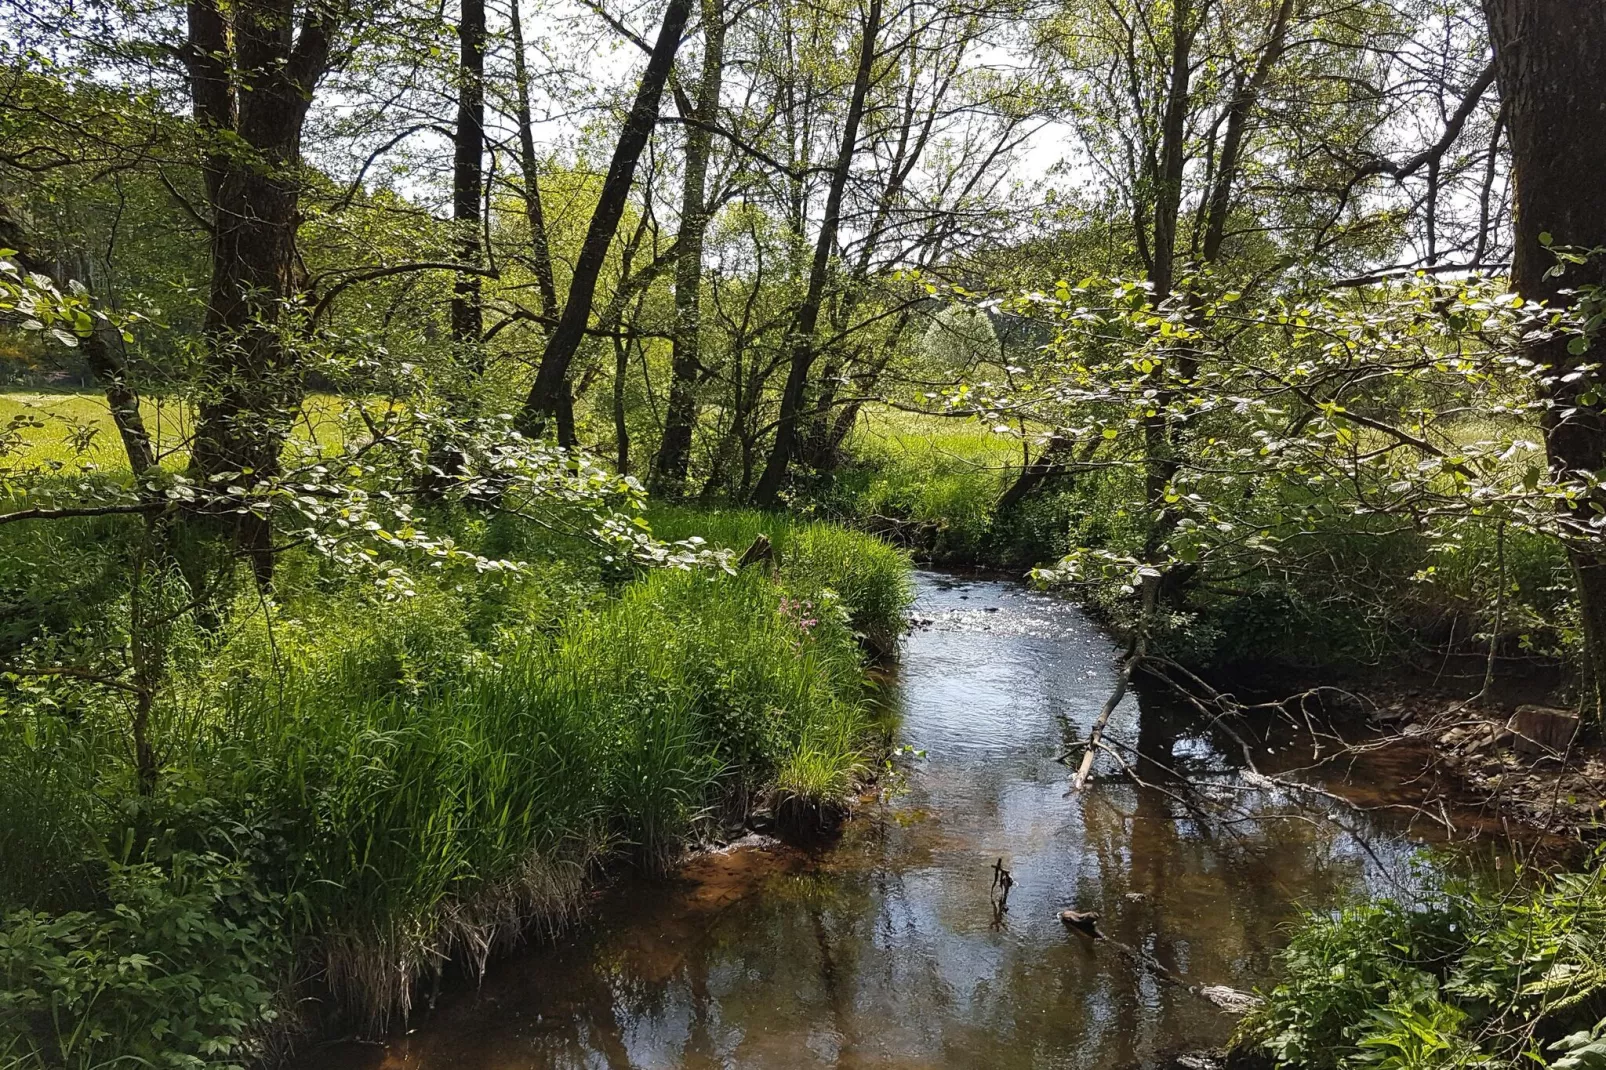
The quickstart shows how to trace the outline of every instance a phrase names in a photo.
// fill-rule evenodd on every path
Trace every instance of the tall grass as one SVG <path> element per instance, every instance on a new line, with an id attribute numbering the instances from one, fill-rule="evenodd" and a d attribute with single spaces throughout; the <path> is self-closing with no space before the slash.
<path id="1" fill-rule="evenodd" d="M 909 554 L 879 539 L 824 522 L 800 520 L 791 516 L 746 509 L 703 510 L 664 505 L 651 508 L 648 518 L 657 537 L 673 540 L 699 535 L 714 545 L 742 552 L 761 534 L 769 538 L 776 555 L 777 580 L 794 596 L 808 601 L 808 608 L 820 613 L 830 612 L 830 598 L 839 599 L 854 629 L 876 654 L 891 654 L 904 627 L 906 610 L 912 599 Z"/>
<path id="2" fill-rule="evenodd" d="M 415 697 L 397 693 L 387 675 L 350 668 L 338 690 L 317 676 L 245 688 L 226 717 L 232 738 L 218 749 L 223 765 L 241 770 L 245 794 L 264 800 L 289 829 L 288 891 L 304 904 L 308 928 L 326 938 L 328 979 L 344 1003 L 379 1018 L 408 1009 L 410 980 L 451 954 L 478 969 L 491 951 L 535 922 L 560 923 L 599 857 L 621 850 L 654 867 L 672 858 L 708 815 L 733 798 L 753 794 L 800 761 L 848 766 L 861 761 L 872 716 L 858 696 L 858 660 L 849 635 L 824 623 L 805 629 L 776 611 L 783 594 L 763 576 L 652 575 L 600 608 L 574 614 L 551 636 L 531 635 L 493 663 L 451 675 Z M 851 785 L 840 779 L 817 787 L 837 798 Z"/>
<path id="3" fill-rule="evenodd" d="M 260 992 L 327 996 L 329 1007 L 361 1028 L 378 1029 L 408 1015 L 418 983 L 454 961 L 470 971 L 533 929 L 562 927 L 604 862 L 623 859 L 654 869 L 766 797 L 828 810 L 843 804 L 880 740 L 880 715 L 866 697 L 856 614 L 894 637 L 907 593 L 907 559 L 872 538 L 813 523 L 775 532 L 786 563 L 778 573 L 657 572 L 610 592 L 563 570 L 543 572 L 530 591 L 489 576 L 461 588 L 441 583 L 400 604 L 291 560 L 281 574 L 280 605 L 243 595 L 207 648 L 187 655 L 159 713 L 164 772 L 155 796 L 138 796 L 126 744 L 127 712 L 117 698 L 86 687 L 12 688 L 0 696 L 0 994 L 0 1067 L 93 1066 L 116 1054 L 138 1018 L 152 1058 L 213 1048 L 196 1066 L 239 1063 L 273 1005 Z M 153 1017 L 164 1002 L 193 1014 L 207 990 L 231 992 L 229 1018 L 170 1035 Z M 116 921 L 124 909 L 218 922 L 188 944 Z M 685 516 L 686 528 L 732 538 L 758 516 Z M 137 984 L 96 973 L 110 956 L 144 963 Z M 105 1000 L 76 999 L 86 986 L 109 985 Z M 43 1022 L 70 1023 L 70 1048 Z"/>
<path id="4" fill-rule="evenodd" d="M 867 408 L 846 446 L 856 463 L 837 476 L 829 504 L 836 510 L 857 517 L 882 516 L 911 522 L 925 529 L 923 550 L 939 559 L 975 564 L 988 559 L 995 503 L 1019 472 L 1023 460 L 1020 442 L 993 432 L 975 421 L 917 415 L 889 409 Z"/>

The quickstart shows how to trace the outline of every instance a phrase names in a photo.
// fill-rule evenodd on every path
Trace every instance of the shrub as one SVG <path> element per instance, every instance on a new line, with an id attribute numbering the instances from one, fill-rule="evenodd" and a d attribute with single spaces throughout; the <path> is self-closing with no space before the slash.
<path id="1" fill-rule="evenodd" d="M 1385 899 L 1359 902 L 1334 915 L 1308 917 L 1279 958 L 1279 982 L 1240 1026 L 1236 1046 L 1268 1055 L 1277 1066 L 1327 1069 L 1372 1067 L 1461 1067 L 1547 1063 L 1541 1051 L 1581 1050 L 1600 1036 L 1606 1003 L 1606 890 L 1601 869 L 1534 879 L 1526 890 L 1460 885 L 1442 888 L 1411 905 Z M 1574 1067 L 1593 1065 L 1583 1056 Z"/>
<path id="2" fill-rule="evenodd" d="M 258 1053 L 252 1036 L 275 1017 L 274 999 L 288 947 L 282 932 L 282 902 L 261 891 L 246 864 L 214 854 L 178 853 L 164 865 L 111 863 L 105 882 L 106 908 L 57 914 L 19 910 L 6 916 L 0 930 L 0 1065 L 98 1068 L 126 1065 L 202 1070 L 236 1070 Z"/>

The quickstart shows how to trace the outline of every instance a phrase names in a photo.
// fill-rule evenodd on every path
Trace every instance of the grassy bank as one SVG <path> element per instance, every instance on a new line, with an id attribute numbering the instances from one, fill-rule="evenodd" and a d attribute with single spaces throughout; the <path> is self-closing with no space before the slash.
<path id="1" fill-rule="evenodd" d="M 463 522 L 463 540 L 519 549 L 529 575 L 445 580 L 393 602 L 306 559 L 287 557 L 273 603 L 246 589 L 212 629 L 174 638 L 174 682 L 152 717 L 163 772 L 149 793 L 135 782 L 126 698 L 72 679 L 6 679 L 0 699 L 0 1067 L 233 1066 L 251 1063 L 270 1039 L 316 1022 L 372 1031 L 404 1019 L 420 985 L 449 967 L 475 972 L 491 954 L 531 932 L 563 925 L 607 864 L 658 866 L 762 801 L 832 806 L 849 794 L 885 732 L 863 686 L 864 636 L 895 637 L 907 598 L 907 558 L 872 538 L 817 523 L 781 527 L 779 570 L 664 572 L 610 582 L 595 562 L 512 522 Z M 84 621 L 127 613 L 122 596 L 83 582 L 90 554 L 119 554 L 120 522 L 105 519 L 58 571 L 0 576 L 1 593 L 17 605 L 49 606 L 26 634 L 66 646 Z M 701 530 L 736 545 L 760 518 L 713 515 Z M 700 517 L 682 512 L 671 535 L 697 531 Z"/>
<path id="2" fill-rule="evenodd" d="M 833 605 L 846 608 L 848 622 L 874 654 L 891 653 L 903 626 L 903 612 L 911 598 L 907 554 L 880 540 L 846 537 L 840 525 L 739 508 L 708 510 L 666 505 L 653 507 L 648 514 L 655 535 L 670 541 L 699 536 L 718 546 L 744 552 L 761 534 L 769 539 L 774 550 L 776 574 L 781 585 L 807 603 L 798 608 L 814 615 L 829 614 Z"/>

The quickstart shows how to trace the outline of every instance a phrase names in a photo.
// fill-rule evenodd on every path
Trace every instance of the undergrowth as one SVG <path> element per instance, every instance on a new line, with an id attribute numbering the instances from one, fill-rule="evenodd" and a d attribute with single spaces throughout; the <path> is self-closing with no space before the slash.
<path id="1" fill-rule="evenodd" d="M 141 793 L 132 768 L 124 698 L 79 680 L 8 678 L 0 692 L 0 1068 L 249 1065 L 292 1026 L 285 1011 L 374 1033 L 406 1019 L 418 986 L 451 964 L 472 974 L 507 944 L 566 923 L 605 862 L 659 867 L 766 796 L 839 803 L 874 759 L 885 729 L 864 688 L 864 638 L 895 639 L 908 597 L 907 557 L 874 539 L 815 523 L 777 530 L 781 569 L 659 571 L 617 584 L 567 546 L 543 553 L 542 537 L 494 522 L 462 521 L 464 542 L 523 550 L 529 575 L 442 579 L 397 602 L 294 554 L 286 556 L 272 601 L 245 584 L 214 626 L 172 637 L 174 680 L 153 715 L 162 773 L 154 792 Z M 86 619 L 118 620 L 127 608 L 114 585 L 95 586 L 88 551 L 64 561 L 61 573 L 0 575 L 0 595 L 34 614 L 7 642 L 70 645 Z M 701 530 L 730 539 L 754 519 L 715 514 Z M 94 544 L 102 555 L 122 553 L 116 523 Z M 696 514 L 679 515 L 686 534 L 700 533 Z"/>
<path id="2" fill-rule="evenodd" d="M 1606 1065 L 1606 883 L 1599 868 L 1535 879 L 1502 889 L 1453 883 L 1412 904 L 1386 899 L 1363 901 L 1334 914 L 1308 917 L 1279 958 L 1279 982 L 1264 994 L 1265 1002 L 1242 1022 L 1234 1042 L 1239 1054 L 1266 1056 L 1274 1065 L 1319 1070 L 1448 1070 L 1452 1068 L 1542 1066 L 1582 1070 Z"/>
<path id="3" fill-rule="evenodd" d="M 1551 664 L 1575 655 L 1581 639 L 1566 558 L 1557 541 L 1478 514 L 1426 524 L 1339 507 L 1332 495 L 1316 486 L 1283 490 L 1280 498 L 1261 488 L 1245 499 L 1243 513 L 1265 524 L 1257 551 L 1208 564 L 1167 592 L 1164 615 L 1151 625 L 1151 642 L 1169 656 L 1203 669 L 1260 666 L 1308 672 L 1421 666 L 1448 650 L 1468 656 L 1485 654 L 1492 643 L 1503 664 Z M 1144 554 L 1149 527 L 1140 461 L 1060 473 L 1008 511 L 998 511 L 998 499 L 1021 473 L 1021 438 L 968 420 L 868 409 L 848 443 L 849 459 L 832 477 L 810 487 L 803 505 L 856 526 L 893 533 L 924 560 L 947 566 L 1001 568 L 1019 572 L 1057 564 L 1069 555 L 1104 555 L 1126 563 L 1103 573 L 1086 569 L 1070 589 L 1119 630 L 1135 623 L 1131 565 Z M 1476 438 L 1479 425 L 1461 431 Z"/>

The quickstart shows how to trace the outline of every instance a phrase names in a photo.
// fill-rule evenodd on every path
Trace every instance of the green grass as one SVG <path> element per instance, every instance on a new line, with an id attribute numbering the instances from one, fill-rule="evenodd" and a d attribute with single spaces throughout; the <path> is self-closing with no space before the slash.
<path id="1" fill-rule="evenodd" d="M 109 473 L 126 472 L 127 460 L 104 396 L 95 392 L 0 391 L 0 470 L 59 466 L 71 470 L 87 468 Z M 165 467 L 183 468 L 193 428 L 193 413 L 187 403 L 148 396 L 141 401 L 141 414 Z M 336 442 L 343 433 L 342 411 L 350 403 L 335 394 L 312 394 L 306 399 L 296 425 L 296 434 L 325 443 Z"/>
<path id="2" fill-rule="evenodd" d="M 775 524 L 759 514 L 676 512 L 659 534 L 704 534 L 735 545 L 764 523 L 783 551 L 780 570 L 656 572 L 611 588 L 583 564 L 558 555 L 521 581 L 494 574 L 421 583 L 416 597 L 395 602 L 299 552 L 285 556 L 272 604 L 246 587 L 215 628 L 183 626 L 172 638 L 172 679 L 153 719 L 164 771 L 154 796 L 138 796 L 128 748 L 129 709 L 120 696 L 71 680 L 0 684 L 0 1068 L 100 1065 L 113 1055 L 217 1068 L 245 1061 L 274 1008 L 323 992 L 351 1026 L 372 1028 L 406 1013 L 416 983 L 453 957 L 471 969 L 530 929 L 562 926 L 603 866 L 624 861 L 655 869 L 764 799 L 840 808 L 874 760 L 886 727 L 864 684 L 861 630 L 895 640 L 908 596 L 908 557 L 873 538 L 820 523 Z M 0 596 L 61 606 L 61 614 L 33 613 L 34 633 L 12 642 L 55 641 L 66 658 L 86 628 L 116 633 L 128 610 L 118 585 L 86 582 L 85 575 L 116 575 L 137 525 L 114 519 L 51 526 L 49 536 L 6 530 L 17 554 L 44 555 L 45 567 L 0 574 Z M 507 523 L 464 520 L 463 540 L 525 542 Z M 79 552 L 56 556 L 53 538 L 67 539 Z"/>
<path id="3" fill-rule="evenodd" d="M 58 465 L 74 469 L 90 466 L 103 471 L 126 470 L 127 462 L 104 396 L 93 393 L 0 392 L 0 467 L 23 468 Z M 190 412 L 186 405 L 145 398 L 140 412 L 161 453 L 177 458 L 190 434 Z"/>
<path id="4" fill-rule="evenodd" d="M 912 598 L 909 576 L 911 565 L 908 554 L 881 540 L 831 523 L 801 520 L 787 515 L 744 509 L 709 510 L 663 505 L 650 508 L 648 518 L 655 535 L 671 541 L 698 535 L 713 545 L 742 553 L 761 533 L 769 538 L 776 553 L 778 578 L 783 587 L 809 605 L 799 609 L 817 617 L 829 613 L 832 598 L 839 600 L 853 627 L 876 654 L 891 654 L 903 629 L 906 610 Z"/>

